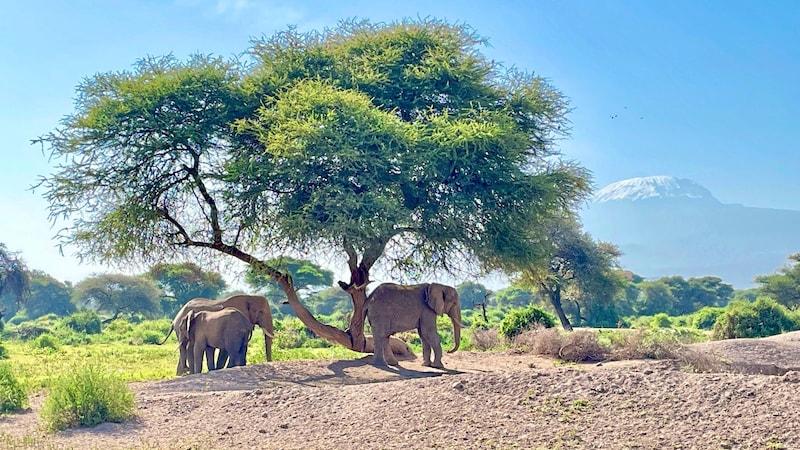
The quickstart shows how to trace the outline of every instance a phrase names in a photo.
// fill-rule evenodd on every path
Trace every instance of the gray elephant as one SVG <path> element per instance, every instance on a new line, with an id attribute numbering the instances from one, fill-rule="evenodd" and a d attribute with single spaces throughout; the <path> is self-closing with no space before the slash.
<path id="1" fill-rule="evenodd" d="M 247 347 L 254 327 L 246 315 L 237 308 L 230 307 L 217 311 L 206 311 L 190 312 L 186 319 L 186 327 L 188 338 L 188 346 L 192 354 L 190 373 L 194 374 L 202 372 L 203 362 L 203 356 L 205 353 L 208 370 L 214 370 L 222 367 L 214 362 L 214 352 L 216 348 L 226 352 L 228 359 L 227 367 L 244 366 L 246 362 Z"/>
<path id="2" fill-rule="evenodd" d="M 442 355 L 441 343 L 436 328 L 436 316 L 446 314 L 450 317 L 453 325 L 454 346 L 448 353 L 454 352 L 459 348 L 461 321 L 460 301 L 456 291 L 453 287 L 435 283 L 411 285 L 402 285 L 391 283 L 380 284 L 368 297 L 365 306 L 365 313 L 371 326 L 375 344 L 374 353 L 374 364 L 379 366 L 396 365 L 397 361 L 389 345 L 389 339 L 392 334 L 417 328 L 422 343 L 423 365 L 444 369 L 441 359 Z M 431 361 L 431 350 L 433 350 L 434 357 Z"/>
<path id="3" fill-rule="evenodd" d="M 186 328 L 187 318 L 190 312 L 209 311 L 218 311 L 228 307 L 236 308 L 246 315 L 252 325 L 258 325 L 264 331 L 266 360 L 272 362 L 272 343 L 274 331 L 272 317 L 269 305 L 265 297 L 254 295 L 235 295 L 222 300 L 214 300 L 202 298 L 196 298 L 189 301 L 179 310 L 174 319 L 170 331 L 160 344 L 165 343 L 171 332 L 175 331 L 179 346 L 180 354 L 176 372 L 177 375 L 182 375 L 188 372 L 193 363 L 193 353 L 188 347 L 188 337 Z M 220 351 L 220 362 L 224 361 L 226 355 L 224 351 Z"/>

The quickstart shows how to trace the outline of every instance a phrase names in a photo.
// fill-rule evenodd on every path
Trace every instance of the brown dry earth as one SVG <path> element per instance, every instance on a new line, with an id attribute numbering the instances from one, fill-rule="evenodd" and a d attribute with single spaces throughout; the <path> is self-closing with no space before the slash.
<path id="1" fill-rule="evenodd" d="M 0 431 L 16 437 L 36 436 L 35 444 L 23 448 L 126 449 L 139 448 L 174 449 L 480 449 L 800 449 L 800 332 L 768 338 L 722 341 L 691 346 L 691 350 L 716 359 L 719 373 L 691 373 L 677 361 L 627 361 L 585 365 L 565 365 L 528 354 L 459 352 L 445 357 L 446 371 L 422 367 L 419 360 L 401 362 L 401 368 L 379 369 L 368 364 L 369 357 L 353 360 L 272 362 L 161 381 L 130 384 L 137 398 L 137 418 L 131 421 L 51 434 L 40 432 L 39 410 L 45 395 L 33 396 L 28 412 L 0 417 Z"/>

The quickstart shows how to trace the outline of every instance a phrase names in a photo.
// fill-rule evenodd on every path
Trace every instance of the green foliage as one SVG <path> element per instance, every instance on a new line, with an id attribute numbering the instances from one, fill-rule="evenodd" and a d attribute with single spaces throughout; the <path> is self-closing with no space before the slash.
<path id="1" fill-rule="evenodd" d="M 776 274 L 760 276 L 756 278 L 756 282 L 761 284 L 761 291 L 763 294 L 771 297 L 784 306 L 791 308 L 797 308 L 800 304 L 800 253 L 789 255 L 790 264 L 780 269 Z"/>
<path id="2" fill-rule="evenodd" d="M 659 328 L 672 328 L 672 322 L 669 315 L 665 313 L 659 313 L 654 315 L 650 323 L 650 327 L 658 329 Z"/>
<path id="3" fill-rule="evenodd" d="M 41 183 L 52 215 L 72 220 L 62 236 L 84 255 L 99 260 L 151 260 L 196 248 L 223 252 L 268 271 L 262 261 L 250 257 L 285 249 L 292 254 L 319 248 L 345 258 L 366 277 L 378 259 L 391 268 L 410 272 L 450 266 L 459 252 L 486 269 L 508 267 L 517 261 L 527 261 L 541 246 L 542 218 L 572 207 L 590 193 L 589 174 L 580 165 L 561 159 L 556 143 L 569 132 L 568 99 L 542 77 L 501 66 L 479 52 L 486 41 L 465 25 L 420 18 L 394 23 L 347 22 L 319 32 L 300 33 L 294 28 L 254 42 L 250 53 L 258 60 L 249 66 L 196 54 L 184 62 L 171 57 L 146 57 L 130 71 L 96 74 L 78 86 L 76 110 L 40 141 L 49 151 L 58 169 Z"/>
<path id="4" fill-rule="evenodd" d="M 692 315 L 692 325 L 694 328 L 706 330 L 711 330 L 720 315 L 725 312 L 725 308 L 721 307 L 704 307 Z"/>
<path id="5" fill-rule="evenodd" d="M 57 351 L 61 345 L 53 335 L 49 334 L 40 334 L 33 342 L 34 348 L 41 349 L 45 349 L 53 351 Z"/>
<path id="6" fill-rule="evenodd" d="M 161 306 L 163 314 L 170 318 L 174 316 L 183 304 L 194 298 L 203 298 L 216 299 L 219 294 L 226 289 L 227 285 L 222 275 L 216 272 L 205 271 L 195 263 L 170 264 L 160 263 L 153 266 L 146 275 L 155 281 L 164 292 L 165 296 L 161 300 Z"/>
<path id="7" fill-rule="evenodd" d="M 736 301 L 729 304 L 725 312 L 719 316 L 712 329 L 712 338 L 717 339 L 751 338 L 769 336 L 800 329 L 800 322 L 785 306 L 768 297 L 759 297 L 753 303 Z"/>
<path id="8" fill-rule="evenodd" d="M 303 347 L 308 340 L 315 337 L 303 324 L 300 320 L 295 317 L 287 317 L 275 322 L 275 331 L 273 343 L 275 346 L 284 349 L 290 349 Z"/>
<path id="9" fill-rule="evenodd" d="M 269 266 L 284 273 L 288 273 L 292 275 L 294 286 L 299 289 L 312 289 L 323 287 L 330 287 L 333 283 L 333 272 L 323 268 L 309 260 L 293 258 L 289 256 L 283 256 L 271 259 L 265 262 Z M 245 273 L 245 282 L 250 286 L 256 289 L 263 289 L 265 288 L 274 289 L 278 288 L 277 283 L 270 277 L 249 266 Z"/>
<path id="10" fill-rule="evenodd" d="M 537 303 L 537 299 L 532 290 L 517 284 L 513 284 L 498 291 L 491 297 L 490 304 L 504 310 L 509 310 L 517 308 L 524 308 L 532 304 Z"/>
<path id="11" fill-rule="evenodd" d="M 89 334 L 96 334 L 101 332 L 102 321 L 95 311 L 87 310 L 83 310 L 64 318 L 63 323 L 65 325 L 77 332 Z"/>
<path id="12" fill-rule="evenodd" d="M 75 286 L 73 293 L 73 302 L 83 308 L 90 309 L 100 313 L 110 314 L 115 318 L 121 314 L 133 315 L 142 314 L 150 318 L 160 315 L 160 299 L 163 293 L 150 278 L 111 274 L 86 278 Z"/>
<path id="13" fill-rule="evenodd" d="M 20 257 L 18 253 L 9 251 L 4 243 L 0 243 L 0 298 L 7 296 L 13 300 L 10 305 L 6 304 L 3 306 L 9 306 L 14 307 L 11 313 L 15 312 L 18 306 L 23 303 L 29 293 L 29 277 L 27 267 L 25 261 Z"/>
<path id="14" fill-rule="evenodd" d="M 455 287 L 460 299 L 462 311 L 462 313 L 476 307 L 480 310 L 480 304 L 484 304 L 485 307 L 489 307 L 488 296 L 491 292 L 482 284 L 469 281 L 465 281 Z"/>
<path id="15" fill-rule="evenodd" d="M 134 416 L 135 403 L 133 394 L 121 379 L 93 366 L 80 369 L 76 367 L 73 374 L 64 375 L 54 380 L 50 387 L 50 391 L 41 411 L 41 417 L 46 427 L 53 432 L 69 428 L 94 426 L 106 422 L 121 422 Z"/>
<path id="16" fill-rule="evenodd" d="M 22 385 L 17 379 L 12 370 L 11 364 L 4 362 L 0 362 L 0 414 L 10 413 L 22 410 L 28 406 L 28 397 Z"/>
<path id="17" fill-rule="evenodd" d="M 500 324 L 500 333 L 507 338 L 511 339 L 528 329 L 534 326 L 539 325 L 549 328 L 555 326 L 555 319 L 552 315 L 537 307 L 532 306 L 522 309 L 516 309 L 509 312 Z"/>
<path id="18" fill-rule="evenodd" d="M 72 289 L 70 284 L 61 282 L 55 279 L 51 276 L 41 271 L 33 271 L 30 275 L 30 294 L 24 308 L 28 317 L 34 319 L 52 313 L 62 317 L 76 312 L 76 307 L 70 302 Z"/>

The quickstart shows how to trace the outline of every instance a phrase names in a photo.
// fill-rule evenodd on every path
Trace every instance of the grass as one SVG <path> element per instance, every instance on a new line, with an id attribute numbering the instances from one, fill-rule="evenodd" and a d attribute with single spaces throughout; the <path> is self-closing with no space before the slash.
<path id="1" fill-rule="evenodd" d="M 173 378 L 175 374 L 178 353 L 174 339 L 170 339 L 166 344 L 160 346 L 152 344 L 134 345 L 124 342 L 102 343 L 70 345 L 60 344 L 57 349 L 37 347 L 35 341 L 4 341 L 3 346 L 7 349 L 13 372 L 28 393 L 39 391 L 51 385 L 53 380 L 77 367 L 90 363 L 100 370 L 115 373 L 125 382 L 148 381 Z M 273 361 L 320 359 L 354 359 L 364 355 L 338 346 L 325 348 L 305 348 L 285 349 L 273 347 Z M 248 364 L 265 363 L 265 352 L 262 334 L 255 332 L 248 351 Z"/>

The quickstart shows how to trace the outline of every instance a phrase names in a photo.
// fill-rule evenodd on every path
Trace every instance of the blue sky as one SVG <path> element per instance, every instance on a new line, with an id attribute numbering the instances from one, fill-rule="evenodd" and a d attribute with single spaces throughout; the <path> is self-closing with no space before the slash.
<path id="1" fill-rule="evenodd" d="M 356 16 L 378 22 L 418 16 L 467 23 L 491 42 L 482 52 L 492 59 L 544 76 L 571 99 L 573 136 L 560 144 L 565 155 L 592 170 L 597 189 L 617 180 L 638 176 L 667 175 L 690 178 L 708 188 L 721 202 L 800 210 L 800 150 L 800 2 L 584 0 L 516 1 L 391 1 L 120 0 L 114 1 L 5 0 L 0 7 L 0 238 L 12 251 L 21 251 L 30 268 L 45 270 L 59 279 L 75 281 L 103 268 L 77 264 L 68 247 L 61 257 L 52 238 L 59 226 L 50 227 L 42 194 L 28 189 L 51 169 L 45 154 L 29 141 L 56 128 L 61 118 L 72 112 L 75 88 L 84 78 L 102 72 L 126 70 L 140 57 L 172 53 L 180 59 L 197 52 L 233 57 L 247 50 L 250 38 L 268 35 L 294 24 L 301 30 L 319 29 Z"/>

